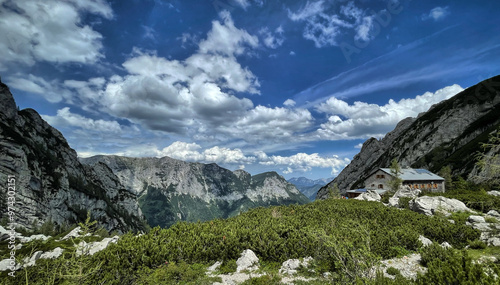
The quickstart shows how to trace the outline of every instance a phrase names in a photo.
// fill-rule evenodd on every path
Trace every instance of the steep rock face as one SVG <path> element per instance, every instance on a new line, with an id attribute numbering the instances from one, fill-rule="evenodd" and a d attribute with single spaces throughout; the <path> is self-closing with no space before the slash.
<path id="1" fill-rule="evenodd" d="M 190 163 L 166 157 L 160 158 L 135 158 L 115 156 L 96 156 L 80 160 L 84 163 L 92 166 L 102 163 L 107 164 L 129 191 L 139 196 L 140 206 L 151 226 L 158 226 L 167 227 L 180 220 L 190 221 L 205 220 L 231 216 L 255 207 L 282 204 L 307 203 L 308 199 L 304 196 L 291 184 L 275 172 L 269 172 L 253 176 L 242 170 L 231 171 L 214 164 Z"/>
<path id="2" fill-rule="evenodd" d="M 134 195 L 125 190 L 107 166 L 101 165 L 93 169 L 82 165 L 78 160 L 76 152 L 70 148 L 61 133 L 44 121 L 36 111 L 29 109 L 18 111 L 12 95 L 7 86 L 0 82 L 0 170 L 1 191 L 4 194 L 1 202 L 5 203 L 8 177 L 15 177 L 15 192 L 11 197 L 15 197 L 14 220 L 18 226 L 30 229 L 40 226 L 44 222 L 49 220 L 59 225 L 75 223 L 85 220 L 87 210 L 91 211 L 92 217 L 109 230 L 125 231 L 143 229 L 145 225 Z M 2 216 L 6 216 L 7 207 L 1 206 Z"/>
<path id="3" fill-rule="evenodd" d="M 429 111 L 419 115 L 416 119 L 408 118 L 400 122 L 394 130 L 386 135 L 382 140 L 371 138 L 364 143 L 360 153 L 356 155 L 352 161 L 332 182 L 319 190 L 316 199 L 326 199 L 328 194 L 327 188 L 330 184 L 337 183 L 342 191 L 363 187 L 363 182 L 370 173 L 381 167 L 388 167 L 392 159 L 396 158 L 402 167 L 425 168 L 437 173 L 443 166 L 450 165 L 454 175 L 462 175 L 468 178 L 471 171 L 476 176 L 482 176 L 475 163 L 474 154 L 482 150 L 479 144 L 487 141 L 490 133 L 500 126 L 500 76 L 496 76 L 467 89 L 453 97 L 431 107 Z"/>

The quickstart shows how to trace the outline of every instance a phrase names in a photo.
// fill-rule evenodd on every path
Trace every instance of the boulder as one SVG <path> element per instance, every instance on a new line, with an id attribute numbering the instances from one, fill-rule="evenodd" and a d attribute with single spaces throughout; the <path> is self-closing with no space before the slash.
<path id="1" fill-rule="evenodd" d="M 407 185 L 399 187 L 398 191 L 393 195 L 393 198 L 402 198 L 400 197 L 414 198 L 418 197 L 418 196 L 421 192 L 421 190 L 417 189 L 412 189 L 408 186 Z"/>
<path id="2" fill-rule="evenodd" d="M 456 199 L 452 199 L 439 196 L 435 197 L 423 196 L 414 199 L 410 201 L 409 205 L 411 210 L 430 216 L 438 212 L 444 212 L 445 214 L 451 212 L 459 212 L 463 211 L 472 212 L 464 203 Z"/>
<path id="3" fill-rule="evenodd" d="M 295 274 L 297 273 L 297 269 L 300 267 L 301 263 L 299 259 L 289 259 L 283 263 L 279 271 L 280 274 L 285 274 L 290 275 Z"/>
<path id="4" fill-rule="evenodd" d="M 83 252 L 83 254 L 94 255 L 95 253 L 105 249 L 109 244 L 118 242 L 119 236 L 115 236 L 111 238 L 104 238 L 103 240 L 95 242 L 87 243 L 85 241 L 81 241 L 78 245 L 77 256 L 81 255 Z"/>
<path id="5" fill-rule="evenodd" d="M 491 210 L 486 214 L 495 218 L 500 218 L 500 213 L 498 211 L 494 210 Z"/>
<path id="6" fill-rule="evenodd" d="M 80 236 L 81 227 L 79 226 L 78 226 L 60 240 L 64 240 L 62 241 L 72 238 L 76 238 Z"/>
<path id="7" fill-rule="evenodd" d="M 33 266 L 35 265 L 37 260 L 42 256 L 43 252 L 41 251 L 36 251 L 31 257 L 31 258 L 26 257 L 23 261 L 24 261 L 24 267 L 28 267 Z"/>
<path id="8" fill-rule="evenodd" d="M 446 248 L 452 248 L 452 246 L 447 242 L 443 242 L 442 244 L 441 242 L 441 247 Z"/>
<path id="9" fill-rule="evenodd" d="M 38 234 L 40 235 L 33 235 L 29 237 L 20 237 L 20 242 L 23 243 L 28 243 L 34 240 L 42 240 L 44 241 L 50 238 L 49 236 L 46 236 L 42 234 Z"/>
<path id="10" fill-rule="evenodd" d="M 399 207 L 399 198 L 397 198 L 391 197 L 390 199 L 389 197 L 388 205 L 392 207 Z"/>
<path id="11" fill-rule="evenodd" d="M 494 190 L 492 191 L 488 191 L 487 194 L 494 196 L 500 197 L 500 191 Z"/>
<path id="12" fill-rule="evenodd" d="M 64 249 L 58 247 L 53 250 L 48 252 L 43 253 L 40 257 L 40 259 L 53 259 L 57 258 L 63 254 Z"/>
<path id="13" fill-rule="evenodd" d="M 297 269 L 301 267 L 300 266 L 304 267 L 308 267 L 310 262 L 314 259 L 311 257 L 305 257 L 302 262 L 298 259 L 290 259 L 284 262 L 283 263 L 279 271 L 281 274 L 292 275 L 297 273 Z"/>
<path id="14" fill-rule="evenodd" d="M 222 264 L 222 262 L 218 261 L 215 263 L 207 269 L 208 273 L 212 273 L 218 269 Z"/>
<path id="15" fill-rule="evenodd" d="M 380 202 L 381 198 L 381 197 L 376 191 L 372 190 L 367 190 L 367 192 L 362 194 L 355 198 L 354 199 L 358 200 L 373 201 Z"/>
<path id="16" fill-rule="evenodd" d="M 14 260 L 9 259 L 5 259 L 0 261 L 0 271 L 12 271 L 12 269 L 16 270 L 20 269 L 20 265 L 15 262 Z"/>
<path id="17" fill-rule="evenodd" d="M 472 215 L 468 217 L 468 221 L 471 223 L 485 223 L 485 221 L 484 217 L 480 216 Z"/>
<path id="18" fill-rule="evenodd" d="M 244 251 L 243 251 L 240 258 L 236 261 L 237 267 L 237 271 L 238 273 L 245 270 L 249 270 L 252 271 L 257 269 L 257 267 L 259 260 L 258 258 L 252 250 L 248 249 Z"/>
<path id="19" fill-rule="evenodd" d="M 432 245 L 432 241 L 429 239 L 421 235 L 420 235 L 418 239 L 419 239 L 424 247 Z"/>
<path id="20" fill-rule="evenodd" d="M 9 239 L 10 235 L 9 231 L 7 230 L 2 226 L 0 226 L 0 241 L 3 241 Z"/>

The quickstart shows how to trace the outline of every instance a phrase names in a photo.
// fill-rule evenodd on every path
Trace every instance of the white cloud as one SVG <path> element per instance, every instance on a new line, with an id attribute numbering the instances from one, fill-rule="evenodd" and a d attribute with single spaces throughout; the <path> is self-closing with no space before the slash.
<path id="1" fill-rule="evenodd" d="M 241 170 L 247 165 L 256 163 L 267 166 L 272 166 L 287 167 L 282 173 L 303 172 L 310 171 L 314 168 L 331 168 L 332 174 L 336 174 L 349 163 L 349 158 L 342 159 L 337 156 L 322 157 L 317 153 L 309 154 L 303 153 L 299 153 L 289 156 L 269 156 L 265 153 L 261 151 L 257 152 L 252 155 L 246 155 L 240 148 L 229 148 L 216 146 L 204 149 L 198 143 L 190 143 L 177 141 L 159 151 L 156 146 L 152 145 L 143 146 L 139 148 L 132 148 L 123 152 L 122 155 L 127 154 L 134 154 L 134 156 L 153 156 L 160 157 L 167 156 L 176 159 L 193 162 L 212 163 L 229 166 L 236 166 Z"/>
<path id="2" fill-rule="evenodd" d="M 422 20 L 426 20 L 433 19 L 431 20 L 437 21 L 443 19 L 450 14 L 449 9 L 449 7 L 439 7 L 439 6 L 434 8 L 427 14 L 422 15 Z"/>
<path id="3" fill-rule="evenodd" d="M 296 102 L 295 101 L 291 99 L 288 99 L 282 104 L 287 107 L 292 107 L 296 105 Z"/>
<path id="4" fill-rule="evenodd" d="M 256 158 L 252 156 L 247 156 L 239 149 L 233 149 L 216 146 L 201 151 L 202 147 L 195 143 L 189 143 L 177 141 L 169 146 L 158 152 L 157 156 L 169 156 L 169 157 L 185 161 L 210 163 L 227 164 L 237 164 L 241 165 L 253 163 Z"/>
<path id="5" fill-rule="evenodd" d="M 373 28 L 373 16 L 365 16 L 362 21 L 356 28 L 356 32 L 355 39 L 358 40 L 369 41 L 374 37 L 370 34 Z"/>
<path id="6" fill-rule="evenodd" d="M 215 53 L 228 56 L 239 55 L 243 54 L 248 46 L 252 48 L 256 48 L 259 42 L 257 37 L 250 34 L 244 30 L 241 30 L 235 27 L 231 16 L 228 11 L 223 11 L 219 14 L 224 23 L 217 21 L 212 21 L 212 28 L 209 32 L 206 40 L 201 41 L 199 45 L 199 51 L 202 53 Z"/>
<path id="7" fill-rule="evenodd" d="M 78 0 L 64 1 L 48 0 L 44 1 L 26 0 L 24 1 L 4 1 L 0 7 L 0 35 L 0 56 L 3 60 L 0 64 L 0 70 L 6 70 L 9 66 L 19 63 L 30 66 L 39 61 L 45 61 L 55 63 L 78 62 L 76 63 L 93 64 L 103 57 L 101 52 L 102 46 L 102 35 L 89 26 L 81 24 L 82 13 L 92 13 L 108 19 L 114 17 L 110 6 L 102 0 Z"/>
<path id="8" fill-rule="evenodd" d="M 326 157 L 322 157 L 317 153 L 310 154 L 302 153 L 298 153 L 291 156 L 286 157 L 280 156 L 271 156 L 266 158 L 268 159 L 258 162 L 263 165 L 268 165 L 285 166 L 288 168 L 282 173 L 287 174 L 298 171 L 303 172 L 311 171 L 313 167 L 324 168 L 331 168 L 332 175 L 338 174 L 348 163 L 349 165 L 350 160 L 346 158 L 342 159 L 337 156 Z"/>
<path id="9" fill-rule="evenodd" d="M 354 148 L 359 149 L 361 149 L 363 145 L 363 143 L 360 143 L 355 146 L 354 147 Z"/>
<path id="10" fill-rule="evenodd" d="M 264 141 L 277 143 L 296 139 L 295 136 L 310 127 L 314 119 L 309 111 L 305 109 L 293 109 L 276 107 L 271 108 L 260 105 L 244 113 L 242 117 L 231 124 L 224 127 L 224 130 L 219 129 L 220 132 L 226 132 L 228 136 L 232 136 L 238 138 L 242 138 L 249 142 L 255 143 Z"/>
<path id="11" fill-rule="evenodd" d="M 323 112 L 329 115 L 328 122 L 323 123 L 317 131 L 318 138 L 331 140 L 350 139 L 374 137 L 381 137 L 394 128 L 399 121 L 407 117 L 416 117 L 419 113 L 427 111 L 431 106 L 444 100 L 449 98 L 464 90 L 460 86 L 455 84 L 439 90 L 434 93 L 428 92 L 410 99 L 402 99 L 397 102 L 391 99 L 388 103 L 382 106 L 360 102 L 355 102 L 351 105 L 334 97 L 332 97 L 317 107 L 318 112 Z"/>
<path id="12" fill-rule="evenodd" d="M 54 126 L 61 127 L 76 127 L 88 131 L 103 133 L 109 133 L 118 134 L 122 132 L 122 130 L 119 123 L 115 121 L 107 121 L 100 119 L 96 120 L 77 114 L 71 112 L 69 107 L 65 107 L 57 111 L 57 116 L 52 116 L 44 115 L 43 118 L 50 124 Z"/>
<path id="13" fill-rule="evenodd" d="M 263 38 L 263 42 L 266 47 L 273 49 L 275 49 L 279 47 L 283 44 L 285 39 L 284 35 L 284 31 L 282 27 L 280 25 L 279 27 L 275 29 L 274 33 L 273 33 L 266 27 L 262 28 L 259 32 L 261 34 Z"/>
<path id="14" fill-rule="evenodd" d="M 288 9 L 288 17 L 293 21 L 306 23 L 303 33 L 303 38 L 313 41 L 316 47 L 320 48 L 326 46 L 338 46 L 340 36 L 349 32 L 353 32 L 356 40 L 370 41 L 374 38 L 372 34 L 374 27 L 374 11 L 369 15 L 363 10 L 355 5 L 354 1 L 350 1 L 346 4 L 338 7 L 330 1 L 328 2 L 322 0 L 313 2 L 307 1 L 305 5 L 295 13 Z"/>
<path id="15" fill-rule="evenodd" d="M 250 6 L 249 0 L 233 0 L 244 9 L 246 10 L 246 8 Z"/>
<path id="16" fill-rule="evenodd" d="M 48 101 L 52 103 L 60 102 L 64 100 L 71 101 L 72 93 L 68 90 L 62 86 L 60 82 L 56 80 L 48 81 L 40 77 L 30 74 L 26 75 L 16 74 L 7 78 L 7 82 L 10 87 L 39 95 L 44 97 Z"/>

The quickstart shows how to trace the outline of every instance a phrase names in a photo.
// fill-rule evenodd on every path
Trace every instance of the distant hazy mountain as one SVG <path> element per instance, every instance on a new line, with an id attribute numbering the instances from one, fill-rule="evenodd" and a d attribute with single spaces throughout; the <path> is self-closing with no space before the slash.
<path id="1" fill-rule="evenodd" d="M 469 180 L 484 182 L 488 179 L 476 164 L 476 153 L 486 151 L 481 148 L 481 143 L 487 142 L 490 134 L 500 127 L 500 75 L 482 82 L 463 91 L 451 98 L 433 106 L 426 112 L 421 114 L 416 118 L 407 118 L 398 123 L 395 129 L 380 140 L 371 138 L 364 143 L 360 152 L 355 156 L 351 162 L 330 184 L 337 183 L 341 191 L 363 187 L 364 179 L 377 168 L 389 166 L 392 159 L 397 159 L 402 167 L 424 168 L 437 173 L 442 167 L 450 165 L 453 175 L 460 175 Z M 328 194 L 326 185 L 318 192 L 317 199 L 327 198 Z M 493 157 L 500 151 L 496 148 L 488 151 L 486 155 Z"/>
<path id="2" fill-rule="evenodd" d="M 202 221 L 233 216 L 249 209 L 261 206 L 277 205 L 302 204 L 310 202 L 297 188 L 275 172 L 269 172 L 252 176 L 248 173 L 242 170 L 231 171 L 214 164 L 190 163 L 166 157 L 160 158 L 135 158 L 115 156 L 96 156 L 80 160 L 86 164 L 93 165 L 103 163 L 110 167 L 127 189 L 139 196 L 139 203 L 149 225 L 167 227 L 180 220 L 185 221 Z"/>
<path id="3" fill-rule="evenodd" d="M 326 178 L 313 180 L 305 177 L 301 177 L 295 178 L 295 177 L 290 179 L 287 181 L 293 184 L 297 187 L 297 189 L 312 201 L 314 201 L 318 190 L 334 178 Z"/>

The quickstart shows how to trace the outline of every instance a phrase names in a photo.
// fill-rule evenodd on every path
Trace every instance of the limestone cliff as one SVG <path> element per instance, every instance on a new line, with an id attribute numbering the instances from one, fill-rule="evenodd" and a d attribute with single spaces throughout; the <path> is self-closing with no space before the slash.
<path id="1" fill-rule="evenodd" d="M 91 211 L 92 217 L 109 230 L 123 231 L 144 229 L 145 223 L 134 193 L 128 192 L 108 167 L 104 164 L 99 164 L 92 168 L 81 164 L 78 159 L 75 151 L 71 148 L 60 132 L 45 122 L 35 110 L 30 109 L 18 110 L 13 97 L 7 86 L 0 81 L 0 185 L 3 196 L 2 202 L 6 203 L 7 177 L 15 177 L 15 193 L 9 197 L 15 197 L 14 217 L 13 221 L 20 227 L 31 229 L 39 226 L 46 221 L 50 220 L 57 225 L 70 224 L 85 220 L 87 210 Z M 1 208 L 1 214 L 4 218 L 7 214 L 7 208 L 4 203 Z"/>
<path id="2" fill-rule="evenodd" d="M 364 180 L 371 172 L 380 167 L 388 167 L 392 159 L 396 158 L 402 167 L 425 168 L 437 173 L 443 166 L 450 165 L 454 175 L 461 175 L 468 179 L 471 172 L 476 176 L 482 176 L 481 171 L 477 169 L 475 155 L 481 148 L 481 143 L 487 142 L 489 134 L 500 126 L 500 76 L 496 76 L 469 88 L 451 98 L 433 106 L 426 112 L 419 115 L 416 119 L 408 118 L 400 122 L 395 129 L 380 140 L 372 138 L 364 143 L 360 153 L 356 155 L 350 164 L 330 183 L 318 191 L 316 198 L 323 199 L 327 197 L 328 186 L 337 183 L 342 191 L 363 187 Z"/>
<path id="3" fill-rule="evenodd" d="M 99 163 L 104 163 L 109 166 L 129 191 L 139 196 L 140 205 L 150 225 L 167 227 L 180 220 L 187 221 L 208 220 L 233 216 L 243 211 L 260 206 L 307 203 L 308 199 L 282 177 L 275 172 L 270 172 L 252 176 L 248 173 L 242 170 L 231 171 L 214 164 L 190 163 L 166 157 L 160 158 L 135 158 L 115 156 L 95 156 L 90 158 L 80 159 L 83 163 L 93 166 Z"/>

